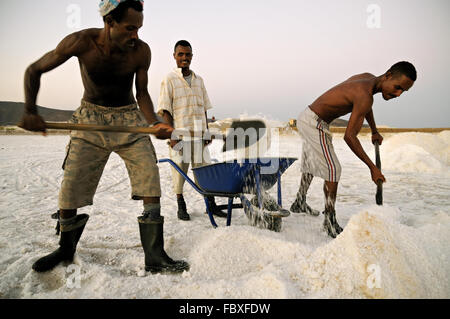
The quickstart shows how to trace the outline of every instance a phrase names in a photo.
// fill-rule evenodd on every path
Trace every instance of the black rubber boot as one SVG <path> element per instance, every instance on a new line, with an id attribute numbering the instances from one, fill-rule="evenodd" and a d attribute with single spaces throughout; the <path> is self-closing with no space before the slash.
<path id="1" fill-rule="evenodd" d="M 51 218 L 57 220 L 57 223 L 55 228 L 56 232 L 56 235 L 59 236 L 60 232 L 60 220 L 59 222 L 60 216 L 59 217 L 60 211 L 58 210 L 57 212 L 51 215 Z"/>
<path id="2" fill-rule="evenodd" d="M 145 270 L 154 273 L 168 272 L 171 273 L 180 273 L 189 270 L 189 264 L 184 261 L 174 261 L 168 256 L 164 250 L 163 227 L 164 221 L 164 217 L 160 216 L 159 220 L 153 220 L 142 216 L 138 218 L 141 242 L 145 253 Z"/>
<path id="3" fill-rule="evenodd" d="M 68 225 L 60 225 L 61 234 L 59 243 L 60 247 L 55 251 L 47 256 L 43 257 L 38 260 L 33 264 L 32 269 L 38 272 L 43 272 L 51 270 L 61 262 L 72 262 L 76 249 L 77 244 L 81 236 L 85 226 L 89 218 L 88 214 L 77 215 L 74 222 Z"/>
<path id="4" fill-rule="evenodd" d="M 178 209 L 177 213 L 178 219 L 185 221 L 189 221 L 190 220 L 190 216 L 187 212 L 187 209 L 185 201 L 183 197 L 179 197 L 178 199 L 177 197 Z"/>
<path id="5" fill-rule="evenodd" d="M 207 197 L 208 202 L 211 210 L 214 216 L 216 216 L 220 218 L 227 218 L 228 214 L 224 212 L 219 209 L 215 202 L 215 198 L 213 197 Z"/>

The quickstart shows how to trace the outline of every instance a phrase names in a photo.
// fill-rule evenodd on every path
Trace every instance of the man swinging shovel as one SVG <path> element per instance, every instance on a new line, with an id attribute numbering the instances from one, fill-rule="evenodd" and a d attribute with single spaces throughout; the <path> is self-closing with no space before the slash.
<path id="1" fill-rule="evenodd" d="M 88 29 L 73 33 L 60 42 L 56 49 L 48 53 L 28 68 L 25 75 L 25 88 L 26 110 L 19 126 L 27 130 L 45 132 L 47 125 L 37 113 L 36 102 L 41 75 L 54 69 L 73 57 L 78 57 L 85 92 L 80 108 L 73 114 L 72 122 L 84 124 L 98 124 L 110 126 L 140 126 L 153 125 L 154 135 L 159 139 L 170 139 L 173 129 L 170 125 L 158 122 L 153 109 L 153 104 L 147 89 L 151 52 L 149 46 L 138 38 L 138 30 L 143 26 L 143 1 L 128 0 L 122 1 L 103 0 L 100 4 L 100 12 L 104 22 L 104 29 Z M 87 214 L 77 215 L 77 209 L 92 204 L 98 183 L 111 152 L 116 152 L 125 162 L 128 170 L 132 188 L 132 199 L 144 201 L 144 212 L 138 219 L 141 241 L 145 255 L 145 270 L 153 272 L 171 272 L 178 273 L 189 269 L 188 262 L 171 260 L 164 250 L 163 229 L 164 217 L 160 215 L 161 208 L 160 203 L 161 192 L 159 171 L 154 147 L 148 135 L 144 134 L 73 131 L 64 165 L 64 177 L 59 196 L 59 212 L 61 236 L 58 250 L 36 261 L 33 265 L 34 271 L 41 272 L 50 270 L 62 262 L 72 262 L 76 248 L 89 217 Z M 132 85 L 136 76 L 136 100 L 133 94 Z"/>

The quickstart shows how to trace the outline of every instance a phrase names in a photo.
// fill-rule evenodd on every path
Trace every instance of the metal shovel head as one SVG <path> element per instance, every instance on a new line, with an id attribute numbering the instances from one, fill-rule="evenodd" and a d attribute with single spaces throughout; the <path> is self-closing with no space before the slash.
<path id="1" fill-rule="evenodd" d="M 267 128 L 265 123 L 261 120 L 242 120 L 240 121 L 233 121 L 228 134 L 224 139 L 223 152 L 240 149 L 243 148 L 247 148 L 256 143 L 267 134 Z"/>

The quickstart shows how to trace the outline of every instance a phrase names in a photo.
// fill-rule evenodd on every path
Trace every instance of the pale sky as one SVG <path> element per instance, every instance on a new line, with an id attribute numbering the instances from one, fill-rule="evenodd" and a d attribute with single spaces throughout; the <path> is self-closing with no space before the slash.
<path id="1" fill-rule="evenodd" d="M 302 110 L 328 89 L 355 74 L 365 72 L 381 75 L 394 63 L 403 60 L 413 63 L 418 71 L 418 79 L 413 88 L 397 99 L 387 102 L 378 94 L 375 99 L 374 112 L 377 124 L 398 127 L 450 127 L 450 103 L 448 77 L 450 73 L 450 0 L 319 0 L 313 1 L 291 0 L 228 0 L 154 1 L 146 0 L 144 12 L 145 20 L 139 37 L 150 45 L 153 55 L 149 76 L 149 90 L 156 110 L 161 80 L 175 65 L 172 54 L 174 44 L 181 39 L 190 40 L 194 51 L 193 70 L 203 77 L 214 108 L 208 113 L 219 118 L 238 117 L 242 114 L 262 115 L 269 119 L 285 121 L 297 117 Z M 0 101 L 24 101 L 23 78 L 26 67 L 52 49 L 68 34 L 86 28 L 104 26 L 98 11 L 98 0 L 68 0 L 12 1 L 0 0 Z M 47 107 L 70 110 L 76 109 L 83 94 L 83 90 L 77 60 L 73 57 L 67 63 L 42 77 L 38 104 Z M 76 16 L 77 11 L 80 18 L 78 27 Z"/>

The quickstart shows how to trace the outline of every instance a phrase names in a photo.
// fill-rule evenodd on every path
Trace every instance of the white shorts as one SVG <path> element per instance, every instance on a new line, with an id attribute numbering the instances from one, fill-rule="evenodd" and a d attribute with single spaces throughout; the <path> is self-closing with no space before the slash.
<path id="1" fill-rule="evenodd" d="M 301 171 L 322 178 L 326 181 L 333 182 L 339 182 L 341 174 L 341 166 L 334 150 L 332 143 L 332 136 L 329 130 L 329 125 L 324 121 L 308 107 L 300 115 L 297 122 L 297 126 L 299 133 L 303 139 L 302 156 Z"/>

